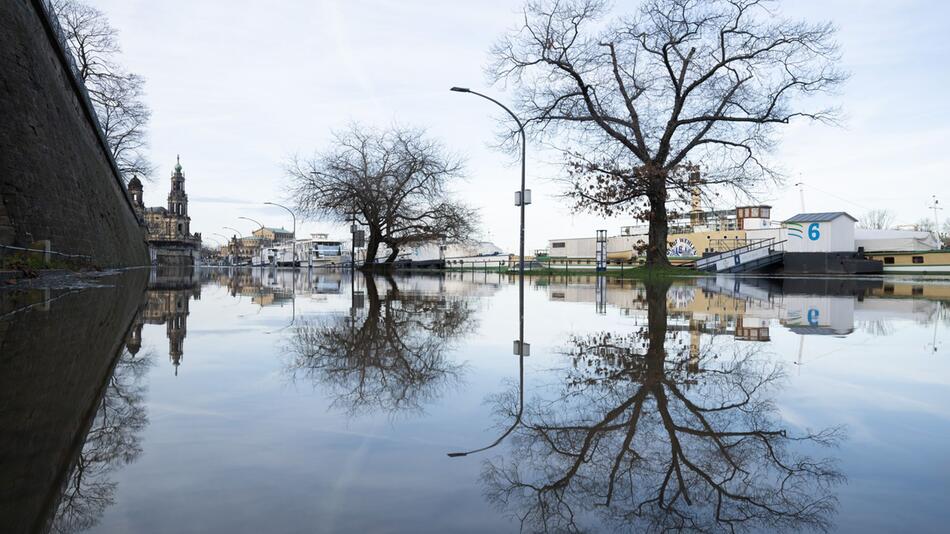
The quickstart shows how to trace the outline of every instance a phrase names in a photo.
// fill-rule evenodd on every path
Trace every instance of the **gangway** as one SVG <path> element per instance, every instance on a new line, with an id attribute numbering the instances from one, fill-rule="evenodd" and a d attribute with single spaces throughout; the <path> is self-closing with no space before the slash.
<path id="1" fill-rule="evenodd" d="M 709 255 L 697 260 L 693 266 L 698 270 L 726 273 L 750 272 L 783 262 L 785 253 L 784 247 L 786 240 L 777 241 L 774 237 L 755 241 L 727 251 Z"/>

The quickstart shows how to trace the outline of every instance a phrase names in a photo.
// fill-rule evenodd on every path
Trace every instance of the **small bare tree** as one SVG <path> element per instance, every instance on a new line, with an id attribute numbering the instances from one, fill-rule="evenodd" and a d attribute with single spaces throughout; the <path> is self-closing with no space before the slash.
<path id="1" fill-rule="evenodd" d="M 860 223 L 860 228 L 873 229 L 888 229 L 892 227 L 895 218 L 893 212 L 887 209 L 874 209 L 867 212 L 862 219 Z"/>
<path id="2" fill-rule="evenodd" d="M 836 66 L 839 56 L 832 25 L 787 21 L 773 11 L 774 0 L 644 0 L 636 14 L 605 20 L 610 14 L 606 0 L 529 0 L 525 6 L 523 27 L 504 38 L 492 49 L 494 81 L 513 84 L 518 90 L 517 103 L 532 132 L 563 147 L 569 174 L 569 195 L 576 209 L 605 214 L 631 213 L 650 222 L 647 264 L 667 266 L 668 205 L 693 189 L 730 186 L 749 193 L 752 183 L 779 176 L 762 157 L 775 143 L 775 127 L 799 118 L 825 121 L 834 119 L 834 108 L 808 109 L 798 106 L 798 97 L 832 90 L 846 77 Z M 690 162 L 703 166 L 701 180 L 690 180 Z"/>
<path id="3" fill-rule="evenodd" d="M 117 40 L 118 32 L 110 24 L 102 12 L 77 0 L 50 0 L 48 4 L 51 12 L 55 14 L 65 35 L 66 45 L 75 62 L 77 73 L 84 83 L 114 159 L 123 177 L 127 182 L 134 174 L 147 179 L 153 170 L 147 155 L 147 126 L 151 113 L 144 101 L 144 79 L 137 74 L 126 72 L 117 60 L 121 51 Z"/>
<path id="4" fill-rule="evenodd" d="M 473 209 L 451 198 L 448 188 L 450 181 L 461 176 L 462 164 L 458 159 L 448 154 L 440 143 L 427 139 L 423 130 L 395 127 L 381 131 L 352 123 L 346 130 L 335 133 L 332 148 L 308 160 L 293 159 L 287 169 L 291 182 L 291 191 L 299 210 L 306 215 L 344 222 L 354 218 L 369 229 L 364 267 L 374 266 L 381 243 L 390 249 L 385 264 L 393 264 L 402 248 L 430 242 L 469 240 L 475 231 L 477 215 Z"/>

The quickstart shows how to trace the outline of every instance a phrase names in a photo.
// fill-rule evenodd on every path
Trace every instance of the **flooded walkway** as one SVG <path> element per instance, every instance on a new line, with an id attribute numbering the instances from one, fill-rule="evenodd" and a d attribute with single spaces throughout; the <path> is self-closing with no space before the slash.
<path id="1" fill-rule="evenodd" d="M 736 531 L 941 532 L 949 520 L 950 467 L 945 452 L 950 426 L 950 279 L 873 278 L 855 279 L 684 278 L 650 283 L 588 277 L 527 279 L 521 326 L 517 277 L 484 273 L 384 277 L 332 272 L 204 269 L 133 271 L 97 280 L 97 288 L 0 295 L 0 521 L 11 532 L 566 532 Z"/>

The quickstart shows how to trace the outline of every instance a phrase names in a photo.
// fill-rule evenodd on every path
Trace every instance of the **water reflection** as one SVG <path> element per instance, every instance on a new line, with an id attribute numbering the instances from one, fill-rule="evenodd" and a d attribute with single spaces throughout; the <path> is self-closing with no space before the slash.
<path id="1" fill-rule="evenodd" d="M 452 362 L 448 355 L 456 342 L 476 329 L 471 300 L 444 293 L 438 294 L 401 290 L 393 277 L 386 277 L 380 280 L 386 287 L 381 296 L 375 277 L 366 274 L 361 280 L 365 292 L 354 292 L 349 315 L 338 315 L 305 321 L 293 329 L 289 346 L 292 359 L 289 369 L 292 374 L 331 388 L 335 405 L 353 413 L 369 410 L 382 410 L 392 413 L 420 410 L 439 396 L 446 387 L 457 384 L 464 369 L 463 365 Z"/>
<path id="2" fill-rule="evenodd" d="M 197 268 L 164 266 L 151 270 L 144 306 L 137 316 L 126 345 L 130 354 L 135 355 L 141 347 L 143 325 L 165 325 L 168 342 L 168 358 L 174 367 L 176 377 L 184 355 L 184 341 L 187 335 L 187 322 L 191 301 L 200 299 L 201 287 Z"/>
<path id="3" fill-rule="evenodd" d="M 142 452 L 141 435 L 148 423 L 145 405 L 146 384 L 145 379 L 148 369 L 154 364 L 152 355 L 147 353 L 137 354 L 125 349 L 120 356 L 98 403 L 93 421 L 85 437 L 84 443 L 66 482 L 52 522 L 51 531 L 63 534 L 83 531 L 97 524 L 105 509 L 114 503 L 117 485 L 111 477 L 115 470 L 136 460 Z"/>
<path id="4" fill-rule="evenodd" d="M 571 368 L 551 386 L 561 392 L 555 397 L 537 397 L 521 413 L 521 391 L 499 395 L 494 408 L 503 421 L 518 418 L 508 455 L 488 461 L 482 479 L 489 499 L 518 518 L 527 531 L 587 531 L 592 516 L 615 529 L 652 532 L 672 530 L 739 531 L 827 529 L 836 507 L 834 488 L 843 478 L 830 456 L 809 457 L 808 448 L 833 446 L 839 438 L 839 429 L 795 433 L 780 418 L 770 395 L 783 381 L 782 367 L 759 354 L 758 346 L 720 348 L 711 344 L 701 351 L 668 326 L 669 283 L 655 283 L 644 286 L 647 324 L 631 332 L 601 332 L 570 336 L 564 352 L 571 360 Z"/>
<path id="5" fill-rule="evenodd" d="M 443 531 L 463 524 L 473 530 L 547 531 L 626 530 L 770 531 L 848 528 L 835 514 L 879 518 L 882 499 L 856 499 L 841 482 L 856 469 L 889 465 L 888 477 L 864 474 L 884 487 L 903 480 L 909 486 L 941 468 L 926 451 L 946 433 L 942 376 L 921 377 L 942 362 L 950 319 L 950 282 L 904 279 L 783 279 L 710 277 L 648 283 L 610 278 L 528 279 L 493 273 L 452 273 L 436 276 L 375 277 L 318 271 L 164 269 L 128 274 L 104 288 L 0 296 L 0 524 L 9 531 L 59 532 L 139 530 L 151 520 L 158 531 L 174 528 L 144 509 L 186 487 L 192 492 L 175 501 L 176 513 L 212 531 L 239 506 L 214 508 L 213 502 L 261 503 L 252 515 L 283 518 L 272 530 L 307 530 L 311 502 L 337 503 L 347 491 L 372 496 L 372 508 L 353 499 L 333 512 L 387 520 L 396 510 L 445 519 Z M 897 428 L 917 445 L 928 466 L 891 463 L 901 453 L 888 433 Z M 837 357 L 854 376 L 852 397 L 835 396 L 840 377 L 822 374 Z M 903 414 L 918 419 L 902 426 L 887 418 L 888 402 L 906 403 Z M 861 388 L 890 399 L 857 409 Z M 315 396 L 286 387 L 287 376 L 314 387 Z M 857 438 L 846 439 L 839 424 L 858 420 Z M 434 524 L 408 523 L 396 529 L 435 531 Z M 188 437 L 171 463 L 167 449 Z M 923 526 L 934 525 L 935 511 L 921 514 Z M 186 352 L 202 355 L 182 370 Z M 933 482 L 919 490 L 942 495 Z M 347 427 L 357 439 L 330 431 Z M 259 486 L 269 476 L 282 484 Z M 303 505 L 281 507 L 299 496 Z M 883 365 L 899 352 L 901 363 Z M 347 471 L 328 474 L 340 462 Z M 787 390 L 802 391 L 789 402 Z"/>

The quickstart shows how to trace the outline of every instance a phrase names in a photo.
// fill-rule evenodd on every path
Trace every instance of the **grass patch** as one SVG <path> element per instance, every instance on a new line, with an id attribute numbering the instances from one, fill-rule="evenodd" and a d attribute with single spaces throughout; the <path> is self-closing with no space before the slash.
<path id="1" fill-rule="evenodd" d="M 41 253 L 15 252 L 0 256 L 0 270 L 10 270 L 19 271 L 29 278 L 38 276 L 38 271 L 47 270 L 66 270 L 73 271 L 96 270 L 100 269 L 95 265 L 83 260 L 51 256 L 50 261 L 45 261 Z"/>

